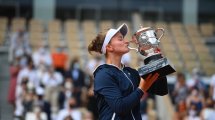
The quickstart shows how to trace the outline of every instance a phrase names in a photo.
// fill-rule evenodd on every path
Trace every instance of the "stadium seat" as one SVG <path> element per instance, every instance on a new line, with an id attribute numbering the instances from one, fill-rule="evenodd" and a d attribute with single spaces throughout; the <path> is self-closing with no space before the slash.
<path id="1" fill-rule="evenodd" d="M 108 31 L 106 30 L 113 27 L 113 22 L 110 20 L 102 20 L 100 23 L 100 30 L 98 31 Z"/>
<path id="2" fill-rule="evenodd" d="M 15 32 L 21 29 L 24 30 L 26 30 L 26 19 L 24 18 L 13 18 L 11 24 L 11 32 Z"/>
<path id="3" fill-rule="evenodd" d="M 8 20 L 6 17 L 0 17 L 0 45 L 2 45 L 4 43 L 7 30 Z"/>
<path id="4" fill-rule="evenodd" d="M 41 33 L 44 32 L 44 25 L 42 21 L 41 20 L 31 19 L 29 23 L 29 29 L 30 33 L 34 32 L 33 33 L 37 32 Z"/>
<path id="5" fill-rule="evenodd" d="M 200 30 L 203 37 L 208 37 L 212 36 L 214 32 L 213 28 L 213 24 L 211 23 L 204 23 L 200 24 Z"/>
<path id="6" fill-rule="evenodd" d="M 207 75 L 209 76 L 213 75 L 215 70 L 215 66 L 214 61 L 209 61 L 211 62 L 207 61 L 202 61 L 202 64 L 203 70 L 206 74 Z"/>
<path id="7" fill-rule="evenodd" d="M 200 66 L 200 65 L 198 61 L 194 59 L 195 60 L 186 60 L 185 62 L 185 66 L 186 70 L 190 73 L 192 73 L 193 69 L 195 68 L 199 68 Z"/>
<path id="8" fill-rule="evenodd" d="M 51 20 L 53 21 L 49 21 L 48 26 L 48 33 L 60 33 L 61 31 L 61 21 L 57 20 Z"/>
<path id="9" fill-rule="evenodd" d="M 161 51 L 165 51 L 163 52 L 165 53 L 170 51 L 173 52 L 177 51 L 176 47 L 174 43 L 162 43 L 162 41 L 160 47 L 161 45 Z"/>

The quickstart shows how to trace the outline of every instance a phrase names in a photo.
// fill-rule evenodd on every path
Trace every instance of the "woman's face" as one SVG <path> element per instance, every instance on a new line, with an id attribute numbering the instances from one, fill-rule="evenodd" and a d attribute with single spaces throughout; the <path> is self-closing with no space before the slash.
<path id="1" fill-rule="evenodd" d="M 117 54 L 122 55 L 128 52 L 129 52 L 129 47 L 128 49 L 129 42 L 125 40 L 124 39 L 123 35 L 119 32 L 117 33 L 115 34 L 117 35 L 114 35 L 109 44 L 111 47 L 111 51 Z"/>

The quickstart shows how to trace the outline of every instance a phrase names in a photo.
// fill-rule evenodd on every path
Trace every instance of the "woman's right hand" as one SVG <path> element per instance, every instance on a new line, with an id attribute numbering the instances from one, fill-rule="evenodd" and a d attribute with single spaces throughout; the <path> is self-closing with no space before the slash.
<path id="1" fill-rule="evenodd" d="M 139 84 L 139 87 L 137 88 L 139 88 L 145 92 L 146 92 L 157 79 L 159 75 L 159 73 L 154 73 L 156 74 L 151 75 L 153 74 L 149 74 L 146 78 L 146 79 L 141 78 L 141 80 Z"/>

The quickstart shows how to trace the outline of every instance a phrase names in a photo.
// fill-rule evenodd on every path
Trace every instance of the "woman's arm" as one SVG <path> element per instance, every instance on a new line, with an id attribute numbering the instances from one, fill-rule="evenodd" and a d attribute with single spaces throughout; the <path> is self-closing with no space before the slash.
<path id="1" fill-rule="evenodd" d="M 139 101 L 143 94 L 143 91 L 147 90 L 155 80 L 141 80 L 140 85 L 137 89 L 135 89 L 132 93 L 127 96 L 122 96 L 121 92 L 117 84 L 113 78 L 112 77 L 112 76 L 107 73 L 100 73 L 95 76 L 95 87 L 94 91 L 102 95 L 103 95 L 106 101 L 115 113 L 123 113 L 130 112 L 131 109 L 139 103 Z M 151 78 L 150 76 L 147 78 Z"/>

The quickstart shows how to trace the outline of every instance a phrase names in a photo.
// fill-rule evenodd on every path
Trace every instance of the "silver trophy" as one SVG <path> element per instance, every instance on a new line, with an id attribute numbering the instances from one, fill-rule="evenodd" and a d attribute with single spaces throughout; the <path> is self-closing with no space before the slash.
<path id="1" fill-rule="evenodd" d="M 162 55 L 159 46 L 160 40 L 163 36 L 164 34 L 164 30 L 165 29 L 161 28 L 154 29 L 150 27 L 141 27 L 140 29 L 136 31 L 134 35 L 132 37 L 132 42 L 134 42 L 136 44 L 137 48 L 128 47 L 130 48 L 128 49 L 135 50 L 139 53 L 144 57 L 144 65 L 139 68 L 138 69 L 139 74 L 142 78 L 146 78 L 149 74 L 159 73 L 159 77 L 158 80 L 156 80 L 147 92 L 159 95 L 166 95 L 168 92 L 167 82 L 166 75 L 168 75 L 174 72 L 176 72 L 175 71 L 174 67 L 170 64 L 169 60 Z M 158 32 L 161 32 L 161 34 L 158 38 Z"/>

